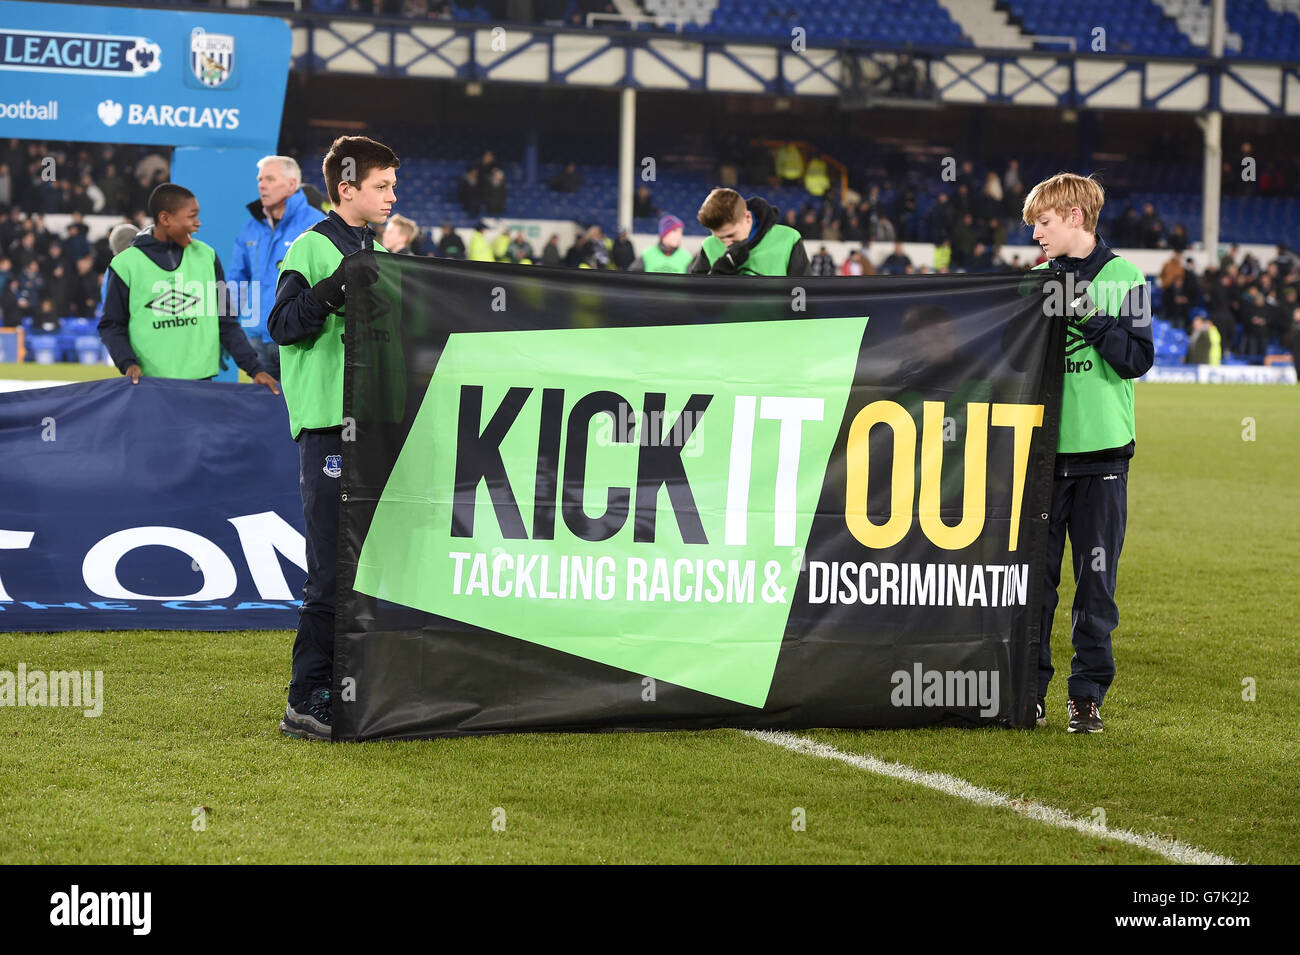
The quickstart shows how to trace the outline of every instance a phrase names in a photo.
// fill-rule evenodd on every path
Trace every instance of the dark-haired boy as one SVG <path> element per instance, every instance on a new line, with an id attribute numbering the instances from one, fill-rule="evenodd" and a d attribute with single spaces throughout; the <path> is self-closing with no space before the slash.
<path id="1" fill-rule="evenodd" d="M 200 228 L 199 204 L 192 191 L 170 182 L 155 187 L 148 202 L 154 228 L 137 234 L 129 246 L 110 260 L 99 332 L 116 366 L 137 385 L 141 377 L 207 379 L 220 372 L 222 346 L 254 381 L 279 394 L 276 380 L 264 370 L 242 330 L 225 293 L 223 268 L 213 248 L 192 237 Z"/>
<path id="2" fill-rule="evenodd" d="M 297 238 L 284 258 L 274 305 L 268 319 L 269 334 L 280 347 L 281 364 L 292 437 L 299 443 L 308 566 L 299 626 L 292 653 L 292 677 L 281 731 L 290 736 L 332 740 L 332 684 L 343 416 L 345 259 L 355 255 L 367 260 L 371 249 L 385 251 L 371 227 L 383 225 L 395 201 L 396 170 L 401 163 L 388 147 L 366 137 L 348 136 L 336 138 L 323 162 L 324 180 L 334 208 L 327 217 Z M 364 271 L 374 277 L 377 268 L 371 260 Z"/>

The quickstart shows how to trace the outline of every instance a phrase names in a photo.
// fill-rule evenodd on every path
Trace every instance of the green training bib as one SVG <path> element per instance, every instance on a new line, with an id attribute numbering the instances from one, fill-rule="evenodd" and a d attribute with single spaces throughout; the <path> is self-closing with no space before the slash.
<path id="1" fill-rule="evenodd" d="M 680 246 L 670 255 L 665 255 L 661 248 L 656 244 L 645 250 L 643 257 L 646 273 L 676 273 L 685 274 L 688 270 L 693 257 Z"/>
<path id="2" fill-rule="evenodd" d="M 128 287 L 128 332 L 130 343 L 144 376 L 183 379 L 204 379 L 216 375 L 220 369 L 220 339 L 214 250 L 203 242 L 194 239 L 185 249 L 179 266 L 171 271 L 159 266 L 139 247 L 130 247 L 113 258 L 110 266 Z"/>
<path id="3" fill-rule="evenodd" d="M 1067 323 L 1061 415 L 1057 453 L 1082 453 L 1123 447 L 1135 440 L 1135 411 L 1133 381 L 1120 376 L 1095 348 L 1085 341 L 1081 331 L 1072 319 Z M 1130 290 L 1145 283 L 1145 276 L 1130 262 L 1118 256 L 1107 261 L 1090 284 L 1089 291 L 1098 309 L 1104 314 L 1118 317 Z"/>
<path id="4" fill-rule="evenodd" d="M 746 262 L 738 269 L 738 275 L 787 276 L 790 255 L 796 244 L 802 240 L 797 230 L 784 225 L 778 224 L 772 226 L 757 245 L 752 248 Z M 712 235 L 704 240 L 702 248 L 711 267 L 728 249 L 721 241 Z"/>
<path id="5" fill-rule="evenodd" d="M 344 353 L 343 335 L 345 327 L 344 310 L 328 314 L 320 332 L 313 338 L 280 347 L 282 385 L 289 412 L 291 433 L 295 441 L 302 429 L 321 429 L 341 426 L 343 413 Z M 309 230 L 296 239 L 281 264 L 281 271 L 298 271 L 311 286 L 334 273 L 344 256 L 331 240 L 320 232 Z M 379 243 L 374 242 L 374 251 L 387 252 Z"/>

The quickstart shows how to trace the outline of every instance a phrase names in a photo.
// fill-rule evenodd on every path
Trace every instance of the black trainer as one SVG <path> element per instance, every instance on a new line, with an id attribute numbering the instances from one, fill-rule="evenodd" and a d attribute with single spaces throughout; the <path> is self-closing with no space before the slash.
<path id="1" fill-rule="evenodd" d="M 1038 697 L 1036 704 L 1036 725 L 1039 727 L 1045 727 L 1047 724 L 1045 701 L 1045 697 Z"/>
<path id="2" fill-rule="evenodd" d="M 1069 716 L 1068 733 L 1103 733 L 1103 727 L 1098 705 L 1095 699 L 1084 697 L 1070 697 L 1067 702 L 1067 708 Z"/>
<path id="3" fill-rule="evenodd" d="M 299 738 L 332 741 L 331 693 L 330 689 L 318 689 L 312 692 L 307 702 L 297 706 L 287 705 L 284 718 L 280 725 L 280 731 L 286 735 Z"/>

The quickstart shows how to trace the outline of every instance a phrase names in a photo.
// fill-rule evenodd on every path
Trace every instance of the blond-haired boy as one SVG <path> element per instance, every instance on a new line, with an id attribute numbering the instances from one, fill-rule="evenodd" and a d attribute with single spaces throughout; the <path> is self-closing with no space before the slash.
<path id="1" fill-rule="evenodd" d="M 1152 367 L 1154 353 L 1146 279 L 1139 268 L 1109 249 L 1096 232 L 1105 192 L 1094 179 L 1062 172 L 1036 185 L 1025 198 L 1023 216 L 1049 260 L 1038 267 L 1052 270 L 1045 301 L 1049 315 L 1067 320 L 1063 387 L 1042 606 L 1038 686 L 1038 726 L 1046 724 L 1045 699 L 1052 674 L 1050 639 L 1066 535 L 1070 538 L 1076 586 L 1071 635 L 1074 652 L 1068 686 L 1069 733 L 1101 733 L 1100 707 L 1116 673 L 1111 636 L 1119 621 L 1114 595 L 1127 515 L 1127 472 L 1135 447 L 1134 380 Z"/>

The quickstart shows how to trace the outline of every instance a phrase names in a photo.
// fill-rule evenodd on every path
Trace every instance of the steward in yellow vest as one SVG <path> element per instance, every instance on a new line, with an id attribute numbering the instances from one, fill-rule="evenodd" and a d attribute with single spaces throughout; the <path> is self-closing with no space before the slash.
<path id="1" fill-rule="evenodd" d="M 491 248 L 484 234 L 486 227 L 481 221 L 472 230 L 468 248 L 467 258 L 471 261 L 496 261 Z"/>
<path id="2" fill-rule="evenodd" d="M 1221 336 L 1217 328 L 1202 310 L 1196 310 L 1193 322 L 1193 330 L 1185 362 L 1189 364 L 1197 364 L 1220 365 L 1222 361 L 1222 353 Z"/>

